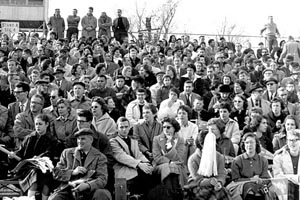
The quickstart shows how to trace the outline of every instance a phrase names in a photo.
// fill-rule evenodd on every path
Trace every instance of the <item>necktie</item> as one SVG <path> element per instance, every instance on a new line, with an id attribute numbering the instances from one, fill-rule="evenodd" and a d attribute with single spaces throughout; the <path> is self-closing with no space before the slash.
<path id="1" fill-rule="evenodd" d="M 190 96 L 190 94 L 188 94 L 186 95 L 187 101 L 187 106 L 191 107 Z"/>
<path id="2" fill-rule="evenodd" d="M 22 104 L 20 104 L 20 112 L 24 112 L 24 105 Z"/>

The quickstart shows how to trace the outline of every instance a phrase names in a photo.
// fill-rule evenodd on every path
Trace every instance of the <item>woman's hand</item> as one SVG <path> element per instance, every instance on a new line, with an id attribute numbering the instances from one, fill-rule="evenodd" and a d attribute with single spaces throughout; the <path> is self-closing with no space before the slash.
<path id="1" fill-rule="evenodd" d="M 172 107 L 174 103 L 174 102 L 171 98 L 168 102 L 168 107 Z"/>
<path id="2" fill-rule="evenodd" d="M 255 175 L 255 176 L 250 179 L 250 180 L 256 182 L 254 183 L 261 184 L 262 183 L 262 179 L 258 177 L 260 176 L 259 175 Z"/>

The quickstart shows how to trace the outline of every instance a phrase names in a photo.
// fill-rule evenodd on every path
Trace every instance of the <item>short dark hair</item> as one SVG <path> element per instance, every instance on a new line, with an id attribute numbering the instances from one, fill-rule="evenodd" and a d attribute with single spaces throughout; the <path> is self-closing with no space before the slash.
<path id="1" fill-rule="evenodd" d="M 91 122 L 93 118 L 93 115 L 91 111 L 86 109 L 77 109 L 76 113 L 77 111 L 77 116 L 81 117 L 85 117 L 87 122 Z"/>
<path id="2" fill-rule="evenodd" d="M 117 127 L 119 123 L 122 122 L 128 122 L 130 126 L 130 122 L 126 117 L 122 116 L 118 118 L 117 123 Z"/>
<path id="3" fill-rule="evenodd" d="M 194 64 L 193 63 L 189 63 L 186 68 L 190 68 L 193 69 L 194 73 L 196 70 L 196 68 Z"/>
<path id="4" fill-rule="evenodd" d="M 191 117 L 192 111 L 190 107 L 186 105 L 180 105 L 178 109 L 177 108 L 177 112 L 178 114 L 179 110 L 183 110 L 183 111 L 187 112 L 188 117 L 188 121 Z"/>
<path id="5" fill-rule="evenodd" d="M 172 92 L 176 93 L 178 98 L 180 94 L 180 91 L 176 88 L 174 87 L 170 89 L 169 92 L 169 93 Z"/>
<path id="6" fill-rule="evenodd" d="M 100 106 L 101 104 L 101 108 L 103 113 L 104 114 L 108 112 L 108 108 L 106 103 L 104 99 L 102 97 L 96 96 L 97 97 L 93 97 L 92 102 L 95 102 L 99 104 Z"/>
<path id="7" fill-rule="evenodd" d="M 230 114 L 231 111 L 231 105 L 227 102 L 221 102 L 220 105 L 219 109 L 227 109 Z"/>
<path id="8" fill-rule="evenodd" d="M 157 114 L 158 111 L 155 105 L 151 103 L 147 103 L 143 106 L 143 110 L 146 109 L 147 109 L 151 110 L 152 114 L 155 114 L 153 115 Z"/>
<path id="9" fill-rule="evenodd" d="M 97 76 L 104 67 L 106 70 L 106 66 L 105 63 L 98 63 L 95 68 L 95 74 L 96 72 Z"/>
<path id="10" fill-rule="evenodd" d="M 162 123 L 162 124 L 166 122 L 169 123 L 174 127 L 175 133 L 179 131 L 181 127 L 180 126 L 180 125 L 177 121 L 176 119 L 168 117 L 167 117 L 163 119 L 161 123 Z"/>

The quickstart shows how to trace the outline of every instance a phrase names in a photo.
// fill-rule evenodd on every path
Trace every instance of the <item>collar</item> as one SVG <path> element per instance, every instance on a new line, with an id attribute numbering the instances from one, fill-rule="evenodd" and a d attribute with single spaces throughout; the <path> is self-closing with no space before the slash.
<path id="1" fill-rule="evenodd" d="M 259 158 L 257 153 L 255 153 L 254 157 L 250 158 L 247 153 L 243 153 L 242 156 L 244 159 L 249 160 L 258 160 L 258 158 Z"/>

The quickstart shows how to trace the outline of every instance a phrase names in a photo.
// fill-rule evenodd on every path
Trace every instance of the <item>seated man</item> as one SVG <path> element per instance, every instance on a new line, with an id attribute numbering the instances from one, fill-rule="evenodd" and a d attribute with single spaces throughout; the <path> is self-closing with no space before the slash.
<path id="1" fill-rule="evenodd" d="M 93 132 L 89 129 L 84 128 L 75 133 L 75 137 L 77 137 L 77 147 L 65 149 L 61 155 L 60 161 L 58 162 L 56 167 L 54 170 L 54 178 L 59 181 L 66 183 L 81 179 L 81 180 L 85 180 L 79 183 L 73 185 L 74 188 L 68 187 L 64 190 L 58 191 L 55 196 L 51 200 L 73 199 L 72 192 L 82 197 L 82 199 L 107 200 L 111 200 L 111 194 L 106 190 L 104 188 L 107 182 L 107 178 L 108 174 L 107 169 L 107 157 L 92 146 L 93 140 Z"/>
<path id="2" fill-rule="evenodd" d="M 118 135 L 110 140 L 112 148 L 113 154 L 117 162 L 114 167 L 115 173 L 115 178 L 125 178 L 127 181 L 127 188 L 131 194 L 147 194 L 152 185 L 151 176 L 153 169 L 149 161 L 142 153 L 139 149 L 137 140 L 131 139 L 128 135 L 130 127 L 130 123 L 128 119 L 124 117 L 120 117 L 117 122 L 118 131 Z"/>

